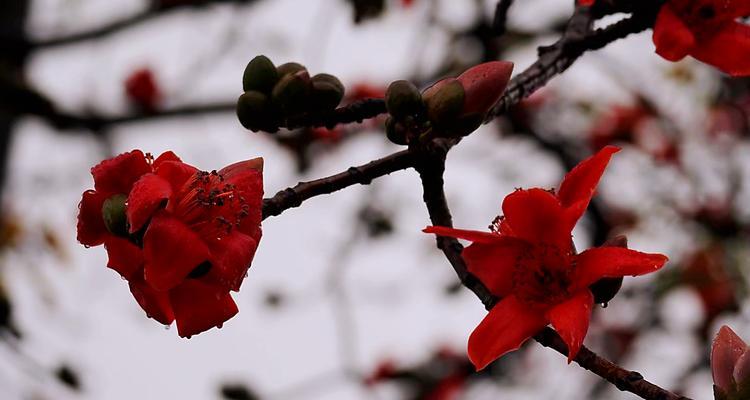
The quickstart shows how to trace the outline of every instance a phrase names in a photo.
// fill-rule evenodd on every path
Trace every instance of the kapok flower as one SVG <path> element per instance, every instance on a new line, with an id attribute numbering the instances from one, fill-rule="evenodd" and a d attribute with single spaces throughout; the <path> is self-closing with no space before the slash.
<path id="1" fill-rule="evenodd" d="M 164 324 L 170 324 L 176 320 L 179 336 L 187 337 L 221 325 L 239 311 L 229 292 L 238 290 L 252 260 L 261 236 L 262 176 L 262 158 L 231 164 L 220 171 L 204 172 L 182 162 L 172 153 L 166 153 L 150 164 L 144 161 L 144 168 L 125 168 L 126 162 L 112 162 L 133 154 L 143 154 L 137 150 L 106 161 L 93 169 L 96 191 L 84 192 L 79 219 L 79 241 L 90 246 L 104 242 L 109 256 L 109 266 L 128 280 L 131 292 L 148 316 Z M 125 195 L 124 207 L 120 209 L 122 221 L 115 232 L 102 233 L 103 220 L 107 215 L 102 198 L 112 198 L 113 192 L 119 200 Z M 118 184 L 117 188 L 100 189 L 96 171 L 103 171 Z"/>
<path id="2" fill-rule="evenodd" d="M 711 366 L 714 383 L 715 396 L 717 400 L 735 400 L 747 399 L 750 394 L 750 348 L 729 326 L 722 326 L 712 344 L 711 359 Z"/>
<path id="3" fill-rule="evenodd" d="M 142 68 L 135 71 L 126 78 L 125 85 L 125 90 L 128 97 L 132 102 L 143 110 L 151 112 L 156 110 L 161 100 L 161 92 L 157 84 L 156 79 L 151 69 L 146 68 Z"/>
<path id="4" fill-rule="evenodd" d="M 640 275 L 656 271 L 667 261 L 667 257 L 660 254 L 648 254 L 618 247 L 598 247 L 576 254 L 572 241 L 571 230 L 584 212 L 611 157 L 619 148 L 607 146 L 590 158 L 582 162 L 565 176 L 557 192 L 540 189 L 517 190 L 506 197 L 502 206 L 504 217 L 497 221 L 492 232 L 483 232 L 454 229 L 447 227 L 426 227 L 425 232 L 473 241 L 462 253 L 469 270 L 496 296 L 501 298 L 470 336 L 467 355 L 479 370 L 508 352 L 518 349 L 526 340 L 551 323 L 568 346 L 568 363 L 577 355 L 587 331 L 594 298 L 588 287 L 600 279 Z"/>
<path id="5" fill-rule="evenodd" d="M 653 40 L 656 46 L 656 52 L 667 60 L 677 61 L 689 55 L 701 61 L 714 66 L 733 76 L 750 76 L 750 26 L 738 21 L 738 18 L 750 15 L 750 3 L 746 0 L 669 0 L 660 10 L 654 27 Z"/>

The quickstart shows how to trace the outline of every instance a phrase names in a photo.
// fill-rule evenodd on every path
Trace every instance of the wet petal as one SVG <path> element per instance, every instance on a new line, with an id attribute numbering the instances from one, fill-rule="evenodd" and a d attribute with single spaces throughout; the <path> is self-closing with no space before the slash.
<path id="1" fill-rule="evenodd" d="M 177 162 L 181 162 L 181 160 L 176 154 L 171 151 L 166 151 L 160 155 L 154 160 L 153 165 L 153 169 L 156 170 L 163 163 L 169 161 Z"/>
<path id="2" fill-rule="evenodd" d="M 725 25 L 723 29 L 712 35 L 706 41 L 702 38 L 691 54 L 695 58 L 708 64 L 712 65 L 733 76 L 750 76 L 750 26 L 736 22 Z"/>
<path id="3" fill-rule="evenodd" d="M 422 230 L 426 233 L 432 233 L 440 236 L 444 236 L 467 240 L 479 243 L 491 243 L 498 239 L 500 236 L 496 233 L 467 230 L 457 229 L 439 226 L 429 226 Z"/>
<path id="4" fill-rule="evenodd" d="M 159 212 L 153 218 L 144 236 L 145 276 L 145 280 L 153 287 L 158 290 L 168 290 L 180 284 L 193 269 L 210 258 L 209 249 L 199 236 L 183 223 L 163 212 Z"/>
<path id="5" fill-rule="evenodd" d="M 570 299 L 551 308 L 547 313 L 547 317 L 552 325 L 559 334 L 568 347 L 568 364 L 574 359 L 580 349 L 587 332 L 594 299 L 592 293 L 587 289 L 583 289 Z"/>
<path id="6" fill-rule="evenodd" d="M 131 279 L 136 273 L 142 271 L 144 260 L 142 249 L 137 246 L 126 239 L 113 236 L 109 236 L 105 242 L 105 247 L 109 258 L 107 266 L 116 271 L 122 276 L 127 279 Z"/>
<path id="7" fill-rule="evenodd" d="M 183 337 L 189 337 L 215 327 L 221 327 L 223 323 L 237 314 L 238 308 L 227 290 L 213 285 L 207 284 L 195 279 L 189 279 L 174 289 L 170 291 L 170 299 L 175 315 L 179 335 Z"/>
<path id="8" fill-rule="evenodd" d="M 583 161 L 570 171 L 564 178 L 560 186 L 558 193 L 558 197 L 563 207 L 575 207 L 576 211 L 569 217 L 578 220 L 587 207 L 604 172 L 613 154 L 621 150 L 614 146 L 606 146 L 594 155 Z"/>
<path id="9" fill-rule="evenodd" d="M 747 345 L 732 329 L 725 325 L 719 331 L 713 342 L 710 359 L 713 378 L 715 384 L 726 393 L 732 390 L 734 381 L 733 375 L 735 366 L 740 358 L 747 350 Z"/>
<path id="10" fill-rule="evenodd" d="M 475 329 L 469 338 L 468 347 L 468 354 L 471 361 L 479 371 L 492 362 L 508 352 L 518 349 L 524 342 L 537 333 L 547 324 L 546 318 L 537 311 L 531 309 L 524 305 L 511 295 L 503 299 L 490 310 L 488 314 Z"/>
<path id="11" fill-rule="evenodd" d="M 129 225 L 129 233 L 137 232 L 152 216 L 156 210 L 163 207 L 165 202 L 172 195 L 172 190 L 168 181 L 154 174 L 150 173 L 143 176 L 134 184 L 127 201 L 126 214 Z"/>
<path id="12" fill-rule="evenodd" d="M 260 241 L 260 231 L 259 229 L 262 219 L 263 183 L 263 158 L 255 158 L 255 159 L 239 162 L 228 166 L 219 171 L 219 175 L 223 177 L 225 184 L 234 185 L 235 195 L 239 201 L 234 203 L 230 209 L 232 214 L 227 216 L 231 222 L 241 208 L 242 217 L 240 219 L 238 229 L 242 232 L 253 237 L 256 241 Z"/>
<path id="13" fill-rule="evenodd" d="M 659 270 L 669 260 L 666 256 L 659 254 L 644 253 L 625 248 L 613 247 L 599 247 L 586 250 L 576 257 L 576 266 L 573 285 L 576 289 L 584 289 L 601 278 L 611 278 L 642 275 Z"/>
<path id="14" fill-rule="evenodd" d="M 510 237 L 500 237 L 496 235 L 496 240 L 491 243 L 481 243 L 477 242 L 464 249 L 462 255 L 467 265 L 469 272 L 478 277 L 483 284 L 488 287 L 495 296 L 504 297 L 509 294 L 513 285 L 513 274 L 519 257 L 531 247 L 525 241 Z"/>
<path id="15" fill-rule="evenodd" d="M 168 292 L 164 292 L 156 291 L 145 282 L 142 278 L 129 281 L 130 291 L 138 303 L 145 312 L 149 318 L 152 318 L 163 324 L 168 325 L 174 321 L 174 313 L 169 301 Z"/>
<path id="16" fill-rule="evenodd" d="M 258 243 L 251 237 L 234 229 L 230 234 L 216 241 L 211 242 L 210 246 L 212 267 L 205 279 L 214 282 L 229 290 L 238 291 L 242 282 L 253 259 Z"/>
<path id="17" fill-rule="evenodd" d="M 513 235 L 532 243 L 545 243 L 554 245 L 561 249 L 567 249 L 571 247 L 571 233 L 574 223 L 566 215 L 557 197 L 548 191 L 534 188 L 527 190 L 517 190 L 506 197 L 502 206 L 506 223 Z"/>
<path id="18" fill-rule="evenodd" d="M 104 161 L 90 169 L 95 182 L 95 189 L 100 192 L 107 194 L 115 194 L 119 193 L 128 194 L 132 186 L 142 175 L 151 172 L 151 165 L 149 165 L 143 153 L 139 150 L 134 150 L 130 152 L 121 154 L 113 158 Z"/>
<path id="19" fill-rule="evenodd" d="M 661 8 L 654 26 L 653 33 L 653 41 L 656 47 L 656 53 L 670 61 L 678 61 L 690 54 L 695 45 L 695 37 L 679 16 L 677 16 L 671 6 L 667 4 Z"/>
<path id="20" fill-rule="evenodd" d="M 102 244 L 105 238 L 109 234 L 104 223 L 102 215 L 102 206 L 106 198 L 103 194 L 92 190 L 88 190 L 83 193 L 82 198 L 79 204 L 79 210 L 77 226 L 77 240 L 82 244 L 88 246 L 94 246 Z"/>
<path id="21" fill-rule="evenodd" d="M 171 161 L 164 161 L 155 169 L 155 173 L 162 178 L 169 182 L 174 192 L 180 191 L 188 180 L 199 170 L 194 167 L 181 162 Z"/>

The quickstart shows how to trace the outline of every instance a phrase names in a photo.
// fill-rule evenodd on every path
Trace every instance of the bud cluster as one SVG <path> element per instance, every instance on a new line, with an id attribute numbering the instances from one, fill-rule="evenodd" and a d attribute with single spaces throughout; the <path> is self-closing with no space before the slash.
<path id="1" fill-rule="evenodd" d="M 243 75 L 243 93 L 239 98 L 237 104 L 237 114 L 242 126 L 255 132 L 259 131 L 276 132 L 280 126 L 284 126 L 287 119 L 305 114 L 328 112 L 336 108 L 344 96 L 345 88 L 338 78 L 332 75 L 322 73 L 310 77 L 306 67 L 298 63 L 290 62 L 276 67 L 269 58 L 260 54 L 248 63 Z"/>

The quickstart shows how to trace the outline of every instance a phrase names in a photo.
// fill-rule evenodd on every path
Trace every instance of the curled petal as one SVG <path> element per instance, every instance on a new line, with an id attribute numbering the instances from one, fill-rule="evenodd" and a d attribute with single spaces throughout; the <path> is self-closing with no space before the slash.
<path id="1" fill-rule="evenodd" d="M 750 76 L 750 26 L 736 22 L 732 22 L 727 24 L 719 31 L 705 40 L 702 38 L 691 54 L 695 58 L 708 64 L 712 65 L 733 76 Z"/>
<path id="2" fill-rule="evenodd" d="M 109 234 L 104 223 L 102 215 L 102 206 L 106 198 L 103 194 L 92 190 L 88 190 L 83 193 L 82 198 L 79 204 L 79 210 L 77 226 L 77 240 L 82 244 L 88 246 L 95 246 L 104 243 L 105 237 Z"/>
<path id="3" fill-rule="evenodd" d="M 146 313 L 149 318 L 152 318 L 163 324 L 168 325 L 174 321 L 174 313 L 168 297 L 168 292 L 161 292 L 155 290 L 150 286 L 141 278 L 129 280 L 130 290 L 137 302 Z"/>
<path id="4" fill-rule="evenodd" d="M 143 176 L 134 184 L 127 201 L 126 214 L 129 225 L 129 232 L 132 233 L 138 231 L 149 220 L 156 210 L 163 207 L 166 200 L 171 196 L 172 192 L 169 182 L 155 174 L 150 173 Z"/>
<path id="5" fill-rule="evenodd" d="M 168 293 L 174 310 L 179 336 L 184 337 L 190 337 L 214 327 L 221 327 L 223 323 L 237 314 L 238 309 L 229 292 L 219 287 L 193 279 L 189 279 Z"/>
<path id="6" fill-rule="evenodd" d="M 429 226 L 422 230 L 425 233 L 432 233 L 437 235 L 472 241 L 478 243 L 491 243 L 497 240 L 500 236 L 496 233 L 467 230 L 457 229 L 439 226 Z"/>
<path id="7" fill-rule="evenodd" d="M 197 266 L 210 259 L 209 249 L 199 236 L 182 222 L 161 211 L 154 216 L 144 236 L 145 278 L 146 282 L 157 290 L 169 290 L 181 283 Z"/>
<path id="8" fill-rule="evenodd" d="M 606 146 L 594 155 L 580 163 L 565 176 L 560 186 L 558 193 L 558 197 L 563 207 L 573 207 L 577 210 L 569 217 L 578 220 L 587 207 L 604 172 L 613 154 L 621 150 L 617 147 L 613 146 Z"/>
<path id="9" fill-rule="evenodd" d="M 715 385 L 727 393 L 733 389 L 734 379 L 733 375 L 737 362 L 740 358 L 747 350 L 747 345 L 732 329 L 727 326 L 722 326 L 719 331 L 713 342 L 710 359 L 713 378 Z"/>
<path id="10" fill-rule="evenodd" d="M 137 246 L 126 239 L 113 236 L 109 236 L 105 241 L 105 246 L 109 258 L 107 266 L 116 271 L 122 276 L 129 280 L 137 273 L 142 271 L 144 260 L 142 249 Z"/>
<path id="11" fill-rule="evenodd" d="M 586 335 L 594 300 L 592 293 L 587 289 L 583 289 L 570 299 L 551 308 L 547 313 L 547 317 L 552 325 L 559 334 L 568 347 L 568 364 L 576 357 L 582 345 L 583 340 Z"/>
<path id="12" fill-rule="evenodd" d="M 513 285 L 513 276 L 519 256 L 526 252 L 530 246 L 523 240 L 511 237 L 502 237 L 498 235 L 493 243 L 484 243 L 476 242 L 463 250 L 462 255 L 467 265 L 469 272 L 478 277 L 483 284 L 496 296 L 504 297 L 510 293 Z"/>
<path id="13" fill-rule="evenodd" d="M 164 162 L 168 161 L 177 162 L 181 162 L 181 160 L 174 152 L 170 151 L 166 151 L 160 155 L 154 160 L 153 165 L 153 169 L 155 170 Z"/>
<path id="14" fill-rule="evenodd" d="M 212 241 L 210 245 L 212 267 L 207 276 L 206 279 L 216 283 L 228 290 L 238 291 L 248 269 L 253 259 L 258 243 L 251 237 L 234 229 L 230 234 L 216 241 Z"/>
<path id="15" fill-rule="evenodd" d="M 113 158 L 103 161 L 91 169 L 91 172 L 95 182 L 95 189 L 100 192 L 107 194 L 125 194 L 129 193 L 132 186 L 142 175 L 151 172 L 151 168 L 144 155 L 140 150 L 134 150 L 130 152 L 121 154 Z"/>
<path id="16" fill-rule="evenodd" d="M 516 350 L 527 340 L 547 325 L 546 319 L 538 312 L 526 306 L 512 295 L 503 299 L 490 310 L 488 314 L 471 334 L 468 344 L 468 354 L 471 361 L 479 371 L 492 362 L 508 352 Z"/>
<path id="17" fill-rule="evenodd" d="M 176 192 L 183 188 L 185 184 L 198 170 L 192 166 L 181 162 L 173 161 L 164 161 L 156 167 L 155 172 L 157 175 L 169 182 L 174 192 Z"/>
<path id="18" fill-rule="evenodd" d="M 688 27 L 674 11 L 670 5 L 666 4 L 661 8 L 654 26 L 653 33 L 653 41 L 656 47 L 656 53 L 670 61 L 678 61 L 690 54 L 694 47 L 696 42 L 695 37 Z"/>
<path id="19" fill-rule="evenodd" d="M 517 190 L 506 197 L 503 202 L 504 222 L 508 224 L 504 229 L 512 231 L 513 235 L 532 243 L 543 243 L 552 244 L 561 249 L 567 249 L 571 247 L 571 231 L 575 222 L 568 218 L 556 196 L 549 192 L 541 189 L 530 189 L 528 190 Z"/>
<path id="20" fill-rule="evenodd" d="M 669 260 L 665 255 L 645 253 L 625 248 L 613 247 L 599 247 L 586 250 L 576 257 L 576 266 L 573 285 L 578 289 L 583 289 L 602 278 L 611 278 L 642 275 L 659 270 Z"/>

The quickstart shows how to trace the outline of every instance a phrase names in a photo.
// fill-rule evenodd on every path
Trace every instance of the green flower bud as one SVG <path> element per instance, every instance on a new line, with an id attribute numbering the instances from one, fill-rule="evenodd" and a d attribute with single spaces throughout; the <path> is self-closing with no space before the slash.
<path id="1" fill-rule="evenodd" d="M 243 76 L 243 90 L 246 91 L 254 90 L 268 94 L 272 89 L 274 85 L 278 82 L 279 76 L 273 63 L 266 56 L 260 55 L 254 58 L 250 61 L 245 69 Z"/>
<path id="2" fill-rule="evenodd" d="M 249 91 L 244 93 L 238 98 L 236 111 L 239 121 L 245 128 L 256 132 L 260 130 L 265 130 L 271 132 L 275 132 L 278 126 L 278 121 L 276 115 L 271 105 L 267 95 L 257 91 Z"/>
<path id="3" fill-rule="evenodd" d="M 345 89 L 339 79 L 332 75 L 328 74 L 317 74 L 311 78 L 312 88 L 312 106 L 317 110 L 332 110 L 336 108 L 343 98 Z"/>
<path id="4" fill-rule="evenodd" d="M 405 80 L 399 80 L 391 83 L 388 88 L 385 95 L 386 108 L 391 115 L 397 118 L 401 118 L 422 112 L 424 108 L 424 104 L 422 100 L 422 96 L 416 86 L 410 82 Z"/>
<path id="5" fill-rule="evenodd" d="M 465 96 L 465 92 L 461 83 L 454 79 L 451 79 L 442 81 L 425 91 L 423 98 L 427 107 L 427 113 L 430 120 L 437 126 L 446 125 L 456 120 L 462 112 Z"/>
<path id="6" fill-rule="evenodd" d="M 285 75 L 273 88 L 271 97 L 273 104 L 279 108 L 283 112 L 285 116 L 292 116 L 305 112 L 310 99 L 311 87 L 310 79 L 306 70 L 302 70 L 295 73 Z"/>
<path id="7" fill-rule="evenodd" d="M 294 62 L 290 62 L 281 65 L 276 68 L 277 73 L 279 78 L 283 78 L 285 75 L 296 73 L 300 71 L 306 71 L 306 67 L 298 63 Z"/>
<path id="8" fill-rule="evenodd" d="M 388 117 L 385 124 L 386 130 L 386 134 L 389 140 L 394 143 L 398 145 L 408 145 L 407 136 L 407 132 L 404 126 L 393 117 Z"/>
<path id="9" fill-rule="evenodd" d="M 102 209 L 102 216 L 105 226 L 110 233 L 119 236 L 127 236 L 127 222 L 125 213 L 127 196 L 123 194 L 117 194 L 110 197 L 103 202 Z"/>

